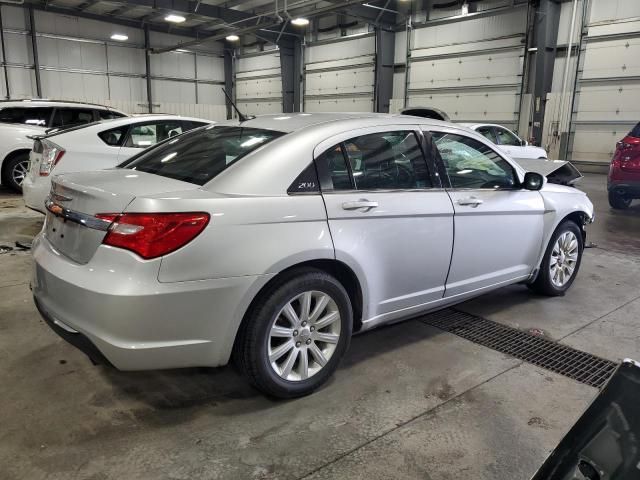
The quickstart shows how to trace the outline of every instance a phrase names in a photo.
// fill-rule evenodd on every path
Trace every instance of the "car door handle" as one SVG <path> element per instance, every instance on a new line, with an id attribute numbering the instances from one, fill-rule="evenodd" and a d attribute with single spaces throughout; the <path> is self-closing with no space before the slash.
<path id="1" fill-rule="evenodd" d="M 474 208 L 483 203 L 483 200 L 480 199 L 475 197 L 466 197 L 468 198 L 464 198 L 457 200 L 457 203 L 462 206 L 470 206 Z"/>
<path id="2" fill-rule="evenodd" d="M 367 209 L 368 212 L 370 209 L 378 207 L 378 202 L 374 201 L 369 201 L 365 199 L 361 199 L 356 201 L 344 202 L 342 205 L 342 209 L 347 210 Z"/>

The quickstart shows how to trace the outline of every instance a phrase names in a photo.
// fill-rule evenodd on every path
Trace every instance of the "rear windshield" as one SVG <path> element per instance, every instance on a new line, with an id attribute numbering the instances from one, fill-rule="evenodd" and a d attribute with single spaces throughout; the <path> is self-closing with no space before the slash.
<path id="1" fill-rule="evenodd" d="M 126 168 L 154 174 L 200 185 L 204 185 L 233 163 L 257 148 L 285 134 L 283 132 L 235 126 L 213 126 L 189 132 L 164 142 L 153 148 L 149 149 L 120 166 Z"/>
<path id="2" fill-rule="evenodd" d="M 640 138 L 640 123 L 638 123 L 630 133 L 629 136 Z"/>

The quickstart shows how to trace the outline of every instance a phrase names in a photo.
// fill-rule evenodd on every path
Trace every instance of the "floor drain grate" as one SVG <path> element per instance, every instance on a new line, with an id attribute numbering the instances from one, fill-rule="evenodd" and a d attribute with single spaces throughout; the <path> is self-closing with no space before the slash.
<path id="1" fill-rule="evenodd" d="M 540 336 L 534 335 L 470 314 L 450 309 L 446 309 L 425 316 L 422 321 L 427 324 L 457 335 L 476 343 L 520 359 L 594 387 L 601 388 L 617 367 L 616 363 L 593 355 L 552 341 Z"/>

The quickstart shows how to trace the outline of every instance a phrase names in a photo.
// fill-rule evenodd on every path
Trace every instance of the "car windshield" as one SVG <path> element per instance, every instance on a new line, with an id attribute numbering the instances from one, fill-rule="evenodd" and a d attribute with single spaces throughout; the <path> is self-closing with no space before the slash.
<path id="1" fill-rule="evenodd" d="M 120 165 L 122 167 L 193 183 L 199 185 L 203 185 L 212 179 L 232 164 L 259 147 L 285 134 L 283 132 L 234 126 L 212 126 L 192 131 L 161 143 L 155 147 L 145 151 L 130 161 Z"/>

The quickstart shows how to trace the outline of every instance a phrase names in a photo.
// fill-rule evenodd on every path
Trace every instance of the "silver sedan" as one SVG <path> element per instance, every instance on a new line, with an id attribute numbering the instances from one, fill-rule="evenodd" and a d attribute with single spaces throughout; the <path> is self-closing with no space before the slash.
<path id="1" fill-rule="evenodd" d="M 93 358 L 126 370 L 225 365 L 233 358 L 256 387 L 277 398 L 307 395 L 328 379 L 345 353 L 353 333 L 445 307 L 506 285 L 522 282 L 543 295 L 563 295 L 578 273 L 585 239 L 585 225 L 593 220 L 593 206 L 585 194 L 575 188 L 551 184 L 538 173 L 526 172 L 480 135 L 452 124 L 408 116 L 373 114 L 286 114 L 208 126 L 180 135 L 149 149 L 115 169 L 61 175 L 53 179 L 45 226 L 32 247 L 35 263 L 32 285 L 36 305 L 52 329 Z"/>

